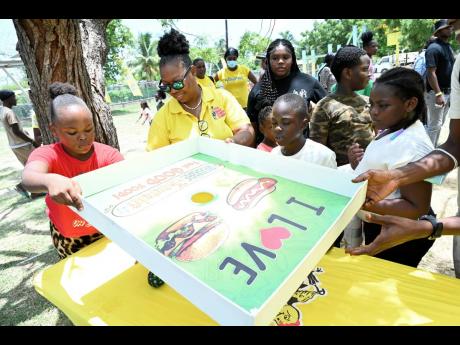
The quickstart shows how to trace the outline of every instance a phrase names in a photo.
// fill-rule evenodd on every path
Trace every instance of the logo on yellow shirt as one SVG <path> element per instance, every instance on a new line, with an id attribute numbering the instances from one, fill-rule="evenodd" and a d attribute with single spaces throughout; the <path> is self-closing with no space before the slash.
<path id="1" fill-rule="evenodd" d="M 213 119 L 218 120 L 216 119 L 221 118 L 225 116 L 226 114 L 225 110 L 218 107 L 212 107 L 212 115 Z"/>

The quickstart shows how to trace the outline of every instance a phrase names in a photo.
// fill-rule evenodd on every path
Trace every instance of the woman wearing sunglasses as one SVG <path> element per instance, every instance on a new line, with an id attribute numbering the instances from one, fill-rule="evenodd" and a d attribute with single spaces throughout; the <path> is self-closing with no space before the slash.
<path id="1" fill-rule="evenodd" d="M 147 142 L 147 150 L 149 151 L 183 140 L 197 136 L 203 136 L 249 146 L 253 146 L 254 136 L 254 131 L 245 112 L 233 95 L 224 89 L 201 88 L 196 81 L 196 69 L 189 56 L 189 45 L 184 35 L 172 28 L 169 33 L 164 34 L 159 41 L 157 50 L 160 57 L 160 71 L 161 79 L 158 87 L 172 96 L 156 114 L 149 131 Z"/>

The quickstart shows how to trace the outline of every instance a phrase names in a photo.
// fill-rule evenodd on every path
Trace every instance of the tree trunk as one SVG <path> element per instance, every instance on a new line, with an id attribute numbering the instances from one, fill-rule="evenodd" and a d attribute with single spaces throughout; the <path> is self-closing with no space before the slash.
<path id="1" fill-rule="evenodd" d="M 67 82 L 75 86 L 79 95 L 85 102 L 93 114 L 96 136 L 96 141 L 109 145 L 118 149 L 119 145 L 109 106 L 104 101 L 105 90 L 103 68 L 106 58 L 107 51 L 106 42 L 106 28 L 110 20 L 96 19 L 13 19 L 14 24 L 18 38 L 18 50 L 25 67 L 31 90 L 31 98 L 45 145 L 56 141 L 49 128 L 51 122 L 49 110 L 50 99 L 48 91 L 49 84 L 56 82 Z"/>

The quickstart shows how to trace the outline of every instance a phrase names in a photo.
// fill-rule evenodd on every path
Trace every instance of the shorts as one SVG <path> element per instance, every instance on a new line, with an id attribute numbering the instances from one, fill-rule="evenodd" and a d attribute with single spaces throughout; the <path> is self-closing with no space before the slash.
<path id="1" fill-rule="evenodd" d="M 52 222 L 50 222 L 50 230 L 53 244 L 57 251 L 61 259 L 63 259 L 72 254 L 103 237 L 102 233 L 98 233 L 90 235 L 83 235 L 85 236 L 70 238 L 72 237 L 66 237 L 62 235 Z"/>

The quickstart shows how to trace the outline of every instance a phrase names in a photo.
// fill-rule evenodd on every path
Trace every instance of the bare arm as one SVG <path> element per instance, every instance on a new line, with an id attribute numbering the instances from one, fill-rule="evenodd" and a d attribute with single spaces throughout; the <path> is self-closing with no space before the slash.
<path id="1" fill-rule="evenodd" d="M 431 153 L 419 160 L 409 164 L 401 168 L 386 171 L 382 170 L 370 170 L 353 179 L 353 182 L 357 182 L 368 181 L 367 197 L 366 208 L 383 199 L 394 191 L 402 186 L 406 185 L 448 172 L 454 168 L 454 163 L 449 156 L 439 151 L 432 151 Z M 460 161 L 460 119 L 451 119 L 450 124 L 450 132 L 447 141 L 439 147 L 453 155 L 456 159 Z"/>
<path id="2" fill-rule="evenodd" d="M 427 68 L 427 79 L 432 89 L 434 90 L 435 94 L 437 94 L 441 92 L 436 74 L 436 67 L 431 67 Z M 436 104 L 444 106 L 445 102 L 444 98 L 442 94 L 438 95 L 440 96 L 436 96 Z"/>
<path id="3" fill-rule="evenodd" d="M 79 210 L 83 210 L 83 205 L 80 196 L 82 193 L 81 189 L 77 182 L 67 177 L 58 174 L 48 173 L 48 164 L 40 161 L 33 161 L 26 164 L 22 176 L 22 185 L 29 191 L 34 193 L 43 192 L 48 192 L 50 197 L 56 202 L 61 204 L 74 206 Z"/>
<path id="4" fill-rule="evenodd" d="M 371 255 L 375 255 L 387 249 L 409 241 L 422 238 L 426 238 L 432 234 L 433 228 L 430 222 L 423 220 L 415 220 L 394 216 L 367 215 L 367 220 L 373 223 L 382 225 L 381 231 L 374 241 L 368 245 L 352 248 L 345 249 L 346 252 L 352 255 L 360 255 L 364 254 Z M 443 223 L 443 230 L 442 235 L 460 235 L 460 217 L 449 217 L 437 220 Z"/>
<path id="5" fill-rule="evenodd" d="M 248 123 L 234 130 L 233 131 L 234 134 L 232 138 L 227 138 L 225 141 L 229 143 L 231 142 L 242 145 L 252 147 L 254 142 L 255 136 L 254 130 L 251 124 Z"/>
<path id="6" fill-rule="evenodd" d="M 218 83 L 216 82 L 219 81 L 218 73 L 217 73 L 213 76 L 214 82 L 214 83 Z"/>
<path id="7" fill-rule="evenodd" d="M 254 85 L 257 83 L 257 79 L 253 73 L 251 72 L 253 71 L 249 71 L 248 78 Z"/>
<path id="8" fill-rule="evenodd" d="M 428 213 L 430 205 L 432 191 L 432 187 L 431 183 L 421 181 L 407 186 L 405 186 L 400 188 L 401 194 L 401 198 L 381 200 L 373 205 L 363 209 L 380 214 L 400 216 L 412 219 L 416 219 L 422 215 Z"/>
<path id="9" fill-rule="evenodd" d="M 20 138 L 27 142 L 30 142 L 34 147 L 38 147 L 39 145 L 31 138 L 22 131 L 20 129 L 18 123 L 15 123 L 11 125 L 12 130 L 15 135 Z"/>

